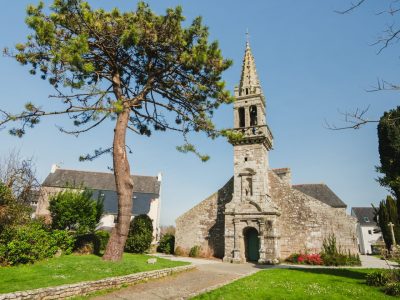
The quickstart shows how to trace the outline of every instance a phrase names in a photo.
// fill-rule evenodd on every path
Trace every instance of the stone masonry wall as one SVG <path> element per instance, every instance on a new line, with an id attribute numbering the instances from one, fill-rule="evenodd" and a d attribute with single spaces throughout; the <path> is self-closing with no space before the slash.
<path id="1" fill-rule="evenodd" d="M 48 300 L 53 299 L 63 299 L 81 295 L 85 295 L 101 290 L 113 288 L 118 288 L 124 285 L 134 284 L 146 280 L 160 278 L 179 272 L 190 270 L 196 267 L 193 265 L 184 266 L 139 273 L 116 277 L 102 279 L 100 280 L 83 282 L 74 284 L 65 285 L 18 292 L 4 294 L 0 294 L 0 300 L 13 300 L 44 299 Z"/>
<path id="2" fill-rule="evenodd" d="M 278 220 L 278 231 L 281 237 L 280 239 L 281 259 L 284 259 L 292 253 L 308 251 L 313 252 L 320 252 L 324 238 L 333 233 L 336 237 L 337 243 L 342 249 L 349 250 L 353 253 L 358 253 L 356 237 L 356 219 L 346 214 L 345 208 L 334 208 L 320 201 L 291 188 L 291 186 L 277 176 L 273 171 L 269 171 L 270 192 L 274 203 L 282 213 Z"/>
<path id="3" fill-rule="evenodd" d="M 175 243 L 175 247 L 179 247 L 187 252 L 195 245 L 201 246 L 203 251 L 209 250 L 213 256 L 222 258 L 224 254 L 224 231 L 225 223 L 224 218 L 225 204 L 232 200 L 233 184 L 233 177 L 220 190 L 201 202 L 184 214 L 179 217 L 176 221 Z"/>
<path id="4" fill-rule="evenodd" d="M 50 220 L 50 213 L 48 209 L 49 205 L 49 201 L 51 197 L 60 192 L 64 190 L 63 188 L 53 187 L 42 187 L 40 191 L 39 198 L 35 214 L 38 217 L 44 217 L 45 219 Z"/>
<path id="5" fill-rule="evenodd" d="M 338 243 L 345 251 L 349 250 L 353 253 L 358 253 L 356 234 L 356 219 L 348 215 L 344 208 L 334 208 L 297 190 L 293 189 L 286 178 L 282 179 L 271 170 L 268 172 L 270 195 L 273 203 L 282 214 L 276 218 L 276 232 L 279 236 L 280 259 L 284 259 L 292 253 L 308 251 L 313 252 L 319 252 L 322 247 L 323 240 L 331 234 L 335 234 Z M 233 182 L 233 177 L 225 186 L 181 216 L 176 221 L 176 246 L 188 252 L 192 246 L 198 245 L 205 249 L 210 249 L 215 257 L 223 258 L 225 245 L 224 237 L 225 221 L 224 217 L 225 205 L 232 200 Z"/>

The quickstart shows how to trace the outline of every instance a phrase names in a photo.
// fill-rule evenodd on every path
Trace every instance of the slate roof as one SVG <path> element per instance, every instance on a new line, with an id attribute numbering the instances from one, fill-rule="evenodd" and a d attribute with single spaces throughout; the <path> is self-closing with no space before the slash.
<path id="1" fill-rule="evenodd" d="M 374 209 L 371 207 L 353 207 L 352 209 L 352 213 L 354 214 L 358 221 L 361 226 L 377 226 L 376 222 L 374 220 Z M 367 218 L 370 221 L 368 222 L 367 223 Z"/>
<path id="2" fill-rule="evenodd" d="M 303 184 L 299 185 L 293 185 L 292 187 L 299 191 L 320 201 L 335 208 L 347 208 L 347 206 L 329 187 L 325 184 Z"/>
<path id="3" fill-rule="evenodd" d="M 49 174 L 42 184 L 42 186 L 51 187 L 68 187 L 70 186 L 77 187 L 81 186 L 96 190 L 105 190 L 116 191 L 114 176 L 112 173 L 94 172 L 61 169 L 57 169 L 54 173 Z M 132 175 L 134 190 L 135 193 L 139 193 L 160 194 L 160 183 L 156 176 L 144 176 Z"/>

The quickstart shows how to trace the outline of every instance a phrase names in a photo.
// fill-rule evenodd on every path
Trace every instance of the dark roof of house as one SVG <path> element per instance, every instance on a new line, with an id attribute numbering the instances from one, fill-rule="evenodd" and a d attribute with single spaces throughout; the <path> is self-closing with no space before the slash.
<path id="1" fill-rule="evenodd" d="M 376 226 L 376 222 L 374 220 L 374 209 L 371 207 L 353 207 L 352 210 L 352 214 L 357 218 L 360 225 L 363 226 Z"/>
<path id="2" fill-rule="evenodd" d="M 345 208 L 348 206 L 325 184 L 303 184 L 299 185 L 293 185 L 292 187 L 301 192 L 318 200 L 332 207 L 337 208 Z"/>
<path id="3" fill-rule="evenodd" d="M 50 173 L 46 178 L 42 184 L 42 186 L 51 187 L 85 187 L 96 190 L 105 190 L 116 191 L 114 174 L 110 173 L 81 171 L 73 170 L 57 169 L 54 173 Z M 157 177 L 132 175 L 134 190 L 135 193 L 141 193 L 160 194 L 160 182 Z"/>

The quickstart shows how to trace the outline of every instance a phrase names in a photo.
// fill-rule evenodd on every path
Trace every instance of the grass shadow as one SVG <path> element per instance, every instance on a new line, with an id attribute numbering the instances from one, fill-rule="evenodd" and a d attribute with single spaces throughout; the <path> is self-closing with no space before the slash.
<path id="1" fill-rule="evenodd" d="M 325 268 L 290 268 L 290 270 L 294 270 L 302 272 L 311 274 L 328 275 L 342 277 L 353 279 L 362 280 L 364 280 L 366 276 L 371 270 L 365 269 L 345 269 L 339 268 L 335 269 Z"/>

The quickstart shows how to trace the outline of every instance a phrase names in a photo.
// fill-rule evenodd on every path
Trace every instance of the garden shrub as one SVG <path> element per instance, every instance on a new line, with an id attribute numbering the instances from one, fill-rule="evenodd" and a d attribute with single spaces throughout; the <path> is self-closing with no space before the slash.
<path id="1" fill-rule="evenodd" d="M 72 250 L 73 238 L 67 232 L 59 231 L 52 232 L 47 229 L 45 225 L 37 221 L 32 221 L 31 223 L 17 227 L 7 233 L 6 241 L 2 245 L 0 249 L 0 261 L 2 265 L 11 265 L 31 263 L 43 259 L 52 257 L 59 249 L 68 254 Z"/>
<path id="2" fill-rule="evenodd" d="M 168 234 L 163 235 L 161 239 L 160 240 L 158 248 L 157 246 L 157 251 L 163 253 L 169 254 L 173 254 L 174 250 L 175 240 L 175 236 L 167 233 Z"/>
<path id="3" fill-rule="evenodd" d="M 72 234 L 65 230 L 54 230 L 51 232 L 51 236 L 54 241 L 54 243 L 57 247 L 60 250 L 65 254 L 67 255 L 72 253 L 75 244 L 75 240 L 76 238 Z"/>
<path id="4" fill-rule="evenodd" d="M 6 186 L 0 180 L 0 235 L 2 235 L 4 231 L 12 227 L 21 225 L 26 224 L 30 222 L 30 214 L 32 209 L 27 205 L 19 203 L 13 194 L 11 189 Z"/>
<path id="5" fill-rule="evenodd" d="M 388 272 L 385 270 L 378 270 L 380 271 L 375 271 L 366 275 L 366 281 L 367 285 L 371 286 L 375 286 L 378 287 L 386 285 L 389 281 L 390 280 L 390 276 Z"/>
<path id="6" fill-rule="evenodd" d="M 311 254 L 307 254 L 295 253 L 290 255 L 286 260 L 288 262 L 298 264 L 320 265 L 333 266 L 357 266 L 361 265 L 360 258 L 358 254 L 351 254 L 349 250 L 346 254 L 346 252 L 341 250 L 341 248 L 337 246 L 336 238 L 333 234 L 325 238 L 323 242 L 323 250 L 319 253 Z"/>
<path id="7" fill-rule="evenodd" d="M 321 253 L 321 257 L 323 261 L 325 266 L 357 266 L 362 265 L 358 254 L 351 254 L 349 250 L 347 253 L 337 246 L 336 239 L 335 235 L 333 234 L 325 238 L 323 242 L 323 249 Z"/>
<path id="8" fill-rule="evenodd" d="M 138 253 L 143 253 L 147 251 L 150 247 L 151 243 L 153 239 L 153 228 L 152 221 L 148 215 L 143 214 L 136 217 L 131 221 L 130 226 L 129 232 L 125 247 L 125 252 Z"/>
<path id="9" fill-rule="evenodd" d="M 320 255 L 321 254 L 315 253 L 317 254 L 303 254 L 299 255 L 298 260 L 299 263 L 313 265 L 322 265 L 323 263 L 323 261 Z"/>
<path id="10" fill-rule="evenodd" d="M 100 249 L 100 242 L 97 236 L 93 233 L 87 233 L 89 234 L 84 234 L 76 236 L 76 241 L 74 247 L 74 252 L 80 254 L 97 254 L 98 256 Z"/>
<path id="11" fill-rule="evenodd" d="M 66 230 L 74 231 L 78 235 L 90 233 L 94 232 L 96 226 L 103 212 L 103 207 L 102 200 L 92 200 L 92 192 L 86 189 L 82 191 L 78 190 L 67 189 L 50 198 L 49 205 L 49 209 L 51 216 L 53 229 Z"/>
<path id="12" fill-rule="evenodd" d="M 105 249 L 110 235 L 108 231 L 100 230 L 94 233 L 90 233 L 77 236 L 76 241 L 74 247 L 74 252 L 80 254 L 91 254 L 100 255 Z"/>
<path id="13" fill-rule="evenodd" d="M 294 253 L 292 254 L 288 257 L 287 257 L 285 261 L 291 263 L 298 263 L 298 257 L 301 255 L 298 253 Z"/>
<path id="14" fill-rule="evenodd" d="M 361 262 L 358 254 L 345 253 L 341 253 L 339 252 L 335 254 L 330 254 L 322 253 L 321 256 L 325 266 L 360 266 Z"/>
<path id="15" fill-rule="evenodd" d="M 107 231 L 103 230 L 99 230 L 95 232 L 95 234 L 97 237 L 99 241 L 99 251 L 101 252 L 105 251 L 110 235 L 111 234 Z"/>
<path id="16" fill-rule="evenodd" d="M 399 296 L 400 294 L 400 282 L 389 282 L 391 283 L 387 283 L 383 288 L 384 293 L 385 291 L 385 294 L 393 296 Z"/>
<path id="17" fill-rule="evenodd" d="M 291 255 L 285 260 L 288 262 L 299 264 L 316 265 L 322 265 L 325 263 L 324 262 L 319 253 L 311 254 L 303 254 L 295 253 Z"/>
<path id="18" fill-rule="evenodd" d="M 199 257 L 201 249 L 201 247 L 197 245 L 195 246 L 194 246 L 190 249 L 189 253 L 189 257 Z"/>
<path id="19" fill-rule="evenodd" d="M 177 246 L 174 251 L 174 255 L 179 256 L 185 256 L 189 255 L 187 253 L 182 247 L 178 246 Z"/>

